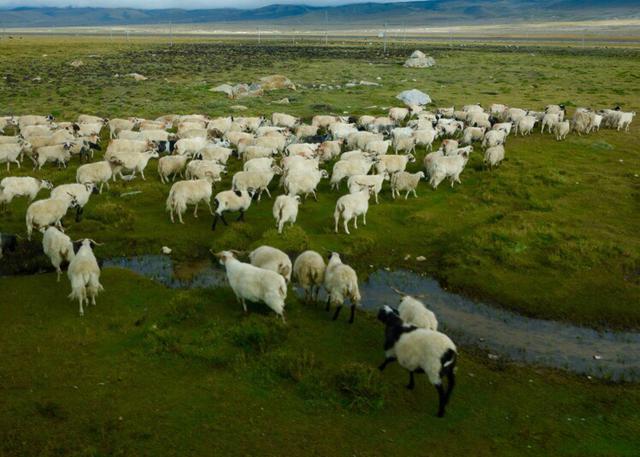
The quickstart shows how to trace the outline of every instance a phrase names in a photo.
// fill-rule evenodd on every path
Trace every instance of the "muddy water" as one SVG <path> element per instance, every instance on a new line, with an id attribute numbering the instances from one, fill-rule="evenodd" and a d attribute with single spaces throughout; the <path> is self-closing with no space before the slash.
<path id="1" fill-rule="evenodd" d="M 361 286 L 364 309 L 374 310 L 383 305 L 396 305 L 399 298 L 391 287 L 419 297 L 436 313 L 442 329 L 458 343 L 477 346 L 489 352 L 490 356 L 566 370 L 575 373 L 616 380 L 640 380 L 640 332 L 601 332 L 560 322 L 529 318 L 484 304 L 442 289 L 436 280 L 405 270 L 390 271 L 380 270 L 371 274 Z M 208 261 L 174 265 L 170 258 L 163 256 L 143 256 L 141 257 L 113 259 L 105 262 L 104 267 L 114 266 L 128 269 L 143 275 L 172 288 L 197 288 L 226 286 L 225 271 L 215 267 Z"/>

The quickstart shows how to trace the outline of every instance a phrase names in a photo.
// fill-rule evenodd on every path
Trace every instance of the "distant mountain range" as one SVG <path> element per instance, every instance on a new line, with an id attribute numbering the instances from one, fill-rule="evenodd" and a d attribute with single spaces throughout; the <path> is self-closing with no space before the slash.
<path id="1" fill-rule="evenodd" d="M 228 8 L 192 10 L 176 9 L 82 8 L 22 7 L 0 10 L 0 27 L 46 27 L 134 25 L 165 24 L 201 24 L 205 23 L 247 25 L 263 24 L 301 26 L 333 26 L 377 24 L 404 25 L 410 26 L 421 25 L 429 26 L 459 24 L 498 23 L 511 23 L 515 21 L 558 21 L 640 17 L 640 0 L 519 0 L 429 0 L 425 1 L 394 3 L 361 3 L 330 7 L 316 7 L 301 5 L 274 5 L 248 10 Z"/>

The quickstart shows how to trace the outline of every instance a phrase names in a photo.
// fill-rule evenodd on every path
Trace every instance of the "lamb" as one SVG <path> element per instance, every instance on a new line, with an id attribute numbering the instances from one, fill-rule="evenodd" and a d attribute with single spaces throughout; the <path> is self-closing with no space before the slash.
<path id="1" fill-rule="evenodd" d="M 179 181 L 173 184 L 166 202 L 166 210 L 170 212 L 171 223 L 175 223 L 173 214 L 177 212 L 179 223 L 184 224 L 182 216 L 187 209 L 187 205 L 191 204 L 195 205 L 194 212 L 194 217 L 198 218 L 198 206 L 200 202 L 204 202 L 208 207 L 211 214 L 213 215 L 213 211 L 211 207 L 212 186 L 210 181 L 206 179 Z"/>
<path id="2" fill-rule="evenodd" d="M 275 200 L 273 208 L 273 215 L 276 221 L 276 226 L 278 230 L 278 233 L 282 233 L 285 223 L 290 222 L 292 226 L 295 224 L 297 218 L 300 201 L 300 197 L 297 195 L 293 196 L 285 195 L 280 195 Z"/>
<path id="3" fill-rule="evenodd" d="M 315 200 L 317 201 L 316 189 L 319 183 L 322 178 L 328 178 L 328 173 L 324 170 L 293 170 L 288 172 L 284 180 L 284 187 L 289 195 L 304 195 L 306 199 L 309 194 L 313 195 Z"/>
<path id="4" fill-rule="evenodd" d="M 385 360 L 378 368 L 382 372 L 389 363 L 397 360 L 399 364 L 410 372 L 410 380 L 407 388 L 411 389 L 415 388 L 414 373 L 425 373 L 431 383 L 435 386 L 439 396 L 439 406 L 437 416 L 442 418 L 445 414 L 445 410 L 455 385 L 455 369 L 457 361 L 457 350 L 455 344 L 445 334 L 405 324 L 392 308 L 385 306 L 378 312 L 378 319 L 385 324 Z M 447 389 L 443 388 L 443 377 L 447 378 Z"/>
<path id="5" fill-rule="evenodd" d="M 109 190 L 109 180 L 115 180 L 115 176 L 114 172 L 121 166 L 121 162 L 114 158 L 112 161 L 102 161 L 81 165 L 76 172 L 76 182 L 82 184 L 91 183 L 95 185 L 101 184 L 98 191 L 101 195 L 104 184 L 106 184 Z"/>
<path id="6" fill-rule="evenodd" d="M 52 190 L 50 198 L 55 199 L 67 199 L 71 204 L 71 201 L 75 201 L 77 205 L 76 208 L 76 221 L 78 223 L 83 212 L 83 208 L 87 204 L 92 193 L 98 193 L 97 187 L 91 183 L 80 184 L 76 183 L 66 184 L 58 186 Z"/>
<path id="7" fill-rule="evenodd" d="M 282 276 L 287 284 L 291 281 L 292 264 L 290 259 L 286 253 L 276 248 L 269 246 L 263 245 L 250 252 L 249 257 L 250 263 L 254 266 L 275 272 Z"/>
<path id="8" fill-rule="evenodd" d="M 485 148 L 497 146 L 505 143 L 507 134 L 504 130 L 491 130 L 486 133 L 482 143 L 482 147 Z"/>
<path id="9" fill-rule="evenodd" d="M 403 137 L 394 138 L 393 143 L 394 151 L 396 155 L 400 152 L 404 152 L 411 153 L 415 151 L 415 139 L 413 136 L 409 137 L 401 136 Z"/>
<path id="10" fill-rule="evenodd" d="M 337 201 L 334 212 L 335 232 L 339 233 L 338 226 L 341 216 L 343 220 L 344 230 L 347 234 L 350 234 L 348 227 L 349 221 L 354 220 L 354 228 L 357 228 L 357 220 L 358 216 L 363 216 L 363 224 L 366 225 L 366 213 L 368 212 L 370 195 L 374 192 L 372 188 L 367 188 L 367 189 L 357 192 L 341 196 Z"/>
<path id="11" fill-rule="evenodd" d="M 43 228 L 51 225 L 55 225 L 60 229 L 62 229 L 61 219 L 64 217 L 69 209 L 78 207 L 78 203 L 74 196 L 69 199 L 65 198 L 55 199 L 51 198 L 33 202 L 27 209 L 26 214 L 26 224 L 28 240 L 31 240 L 32 232 L 34 228 Z"/>
<path id="12" fill-rule="evenodd" d="M 535 116 L 527 115 L 519 120 L 516 124 L 515 133 L 520 132 L 521 136 L 525 136 L 530 134 L 538 120 Z"/>
<path id="13" fill-rule="evenodd" d="M 247 312 L 246 300 L 257 302 L 263 302 L 285 321 L 284 313 L 285 301 L 287 293 L 287 286 L 283 277 L 279 274 L 273 271 L 257 267 L 253 265 L 241 262 L 235 258 L 234 253 L 230 251 L 222 251 L 215 254 L 221 265 L 225 266 L 228 281 L 238 301 L 241 302 L 245 313 Z"/>
<path id="14" fill-rule="evenodd" d="M 124 178 L 122 174 L 122 170 L 132 171 L 132 180 L 139 171 L 143 180 L 145 180 L 144 171 L 149 161 L 153 158 L 158 158 L 159 154 L 154 151 L 149 151 L 145 152 L 118 153 L 114 157 L 115 159 L 121 162 L 121 167 L 119 171 L 120 178 Z"/>
<path id="15" fill-rule="evenodd" d="M 71 158 L 71 151 L 74 147 L 77 151 L 77 144 L 75 147 L 70 143 L 65 143 L 52 146 L 44 146 L 37 149 L 33 152 L 33 157 L 38 169 L 42 169 L 43 165 L 49 162 L 57 162 L 59 167 L 61 166 L 65 168 L 67 163 Z"/>
<path id="16" fill-rule="evenodd" d="M 559 141 L 564 140 L 570 131 L 571 129 L 571 124 L 569 120 L 564 120 L 566 121 L 556 123 L 554 126 L 554 132 L 556 136 L 556 140 Z"/>
<path id="17" fill-rule="evenodd" d="M 3 257 L 3 252 L 15 252 L 17 245 L 17 241 L 18 237 L 16 235 L 12 235 L 4 233 L 0 233 L 0 261 Z"/>
<path id="18" fill-rule="evenodd" d="M 424 172 L 420 171 L 416 173 L 410 173 L 403 171 L 394 174 L 391 178 L 391 186 L 392 196 L 394 199 L 404 191 L 406 191 L 405 200 L 408 199 L 409 194 L 412 193 L 417 198 L 416 189 L 421 178 L 422 180 L 425 176 Z"/>
<path id="19" fill-rule="evenodd" d="M 224 217 L 224 212 L 240 212 L 240 215 L 237 220 L 240 221 L 244 221 L 244 214 L 250 206 L 254 193 L 253 188 L 248 190 L 238 191 L 231 190 L 219 192 L 215 197 L 216 208 L 211 230 L 214 231 L 216 227 L 218 219 L 221 218 L 224 224 L 228 225 Z"/>
<path id="20" fill-rule="evenodd" d="M 224 165 L 220 165 L 216 160 L 193 160 L 187 165 L 185 175 L 186 179 L 206 179 L 213 183 L 222 181 L 222 174 L 226 172 L 226 168 Z"/>
<path id="21" fill-rule="evenodd" d="M 412 325 L 416 327 L 434 331 L 437 331 L 438 327 L 438 322 L 434 313 L 430 310 L 420 301 L 413 297 L 408 295 L 404 295 L 399 304 L 398 309 L 399 316 L 405 324 Z"/>
<path id="22" fill-rule="evenodd" d="M 389 155 L 385 155 L 379 156 L 379 160 L 376 164 L 376 169 L 378 174 L 382 174 L 387 173 L 390 175 L 397 172 L 404 171 L 408 163 L 412 163 L 416 161 L 416 160 L 413 154 L 399 155 Z"/>
<path id="23" fill-rule="evenodd" d="M 299 120 L 295 117 L 287 114 L 281 113 L 272 113 L 272 124 L 275 126 L 290 128 L 294 128 L 298 124 Z"/>
<path id="24" fill-rule="evenodd" d="M 355 193 L 367 189 L 371 189 L 374 195 L 376 204 L 380 203 L 379 202 L 378 196 L 382 189 L 383 182 L 390 179 L 388 174 L 378 174 L 376 175 L 357 175 L 351 176 L 348 180 L 349 193 Z"/>
<path id="25" fill-rule="evenodd" d="M 84 316 L 83 303 L 89 304 L 89 298 L 92 304 L 96 306 L 96 298 L 99 293 L 104 290 L 100 282 L 100 269 L 93 250 L 97 243 L 89 239 L 85 239 L 81 241 L 81 246 L 71 261 L 68 268 L 67 274 L 70 280 L 72 290 L 69 296 L 70 299 L 79 301 L 79 312 L 80 316 Z"/>
<path id="26" fill-rule="evenodd" d="M 330 181 L 332 190 L 334 188 L 338 189 L 342 179 L 357 175 L 367 175 L 374 163 L 370 161 L 354 160 L 340 160 L 334 164 Z M 398 155 L 393 157 L 399 157 Z"/>
<path id="27" fill-rule="evenodd" d="M 504 159 L 505 155 L 505 150 L 503 145 L 493 146 L 495 147 L 486 148 L 484 158 L 484 163 L 488 165 L 490 169 L 491 168 L 495 167 Z"/>
<path id="28" fill-rule="evenodd" d="M 17 143 L 12 143 L 0 144 L 0 163 L 7 163 L 7 171 L 10 171 L 10 167 L 11 163 L 15 163 L 21 169 L 21 158 L 25 151 L 31 151 L 31 146 L 29 142 L 21 141 Z"/>
<path id="29" fill-rule="evenodd" d="M 46 180 L 30 177 L 5 177 L 0 182 L 0 202 L 8 204 L 16 197 L 21 197 L 25 196 L 29 198 L 29 202 L 32 202 L 36 197 L 40 190 L 45 189 L 52 189 L 53 187 L 52 183 Z"/>
<path id="30" fill-rule="evenodd" d="M 271 195 L 268 187 L 277 171 L 274 166 L 272 169 L 266 172 L 246 172 L 244 171 L 238 172 L 233 176 L 232 183 L 232 188 L 235 190 L 247 190 L 251 188 L 258 192 L 258 201 L 260 201 L 262 192 L 265 191 L 271 199 Z"/>
<path id="31" fill-rule="evenodd" d="M 430 183 L 435 190 L 445 177 L 449 177 L 451 182 L 451 187 L 453 187 L 455 182 L 461 183 L 459 177 L 468 161 L 469 155 L 466 151 L 458 155 L 439 157 L 434 160 L 432 171 L 430 174 Z"/>
<path id="32" fill-rule="evenodd" d="M 389 114 L 388 112 L 389 118 L 391 118 L 395 123 L 399 123 L 403 121 L 409 114 L 409 109 L 405 108 L 402 108 L 394 107 L 389 109 Z"/>
<path id="33" fill-rule="evenodd" d="M 68 236 L 53 226 L 49 226 L 45 231 L 43 237 L 43 250 L 45 254 L 50 260 L 57 273 L 57 282 L 59 282 L 62 273 L 61 266 L 63 262 L 70 262 L 75 256 L 73 244 L 69 236 Z"/>
<path id="34" fill-rule="evenodd" d="M 317 302 L 320 289 L 324 282 L 324 278 L 326 267 L 323 257 L 318 253 L 311 250 L 307 250 L 300 254 L 296 259 L 293 265 L 293 276 L 297 283 L 304 291 L 304 298 L 306 302 L 313 301 Z"/>
<path id="35" fill-rule="evenodd" d="M 349 298 L 351 305 L 351 312 L 349 322 L 351 325 L 354 321 L 356 307 L 361 307 L 361 297 L 359 289 L 357 275 L 354 269 L 343 263 L 338 253 L 334 252 L 330 256 L 329 261 L 325 270 L 324 281 L 324 287 L 327 292 L 328 297 L 326 311 L 330 310 L 331 305 L 336 305 L 336 310 L 332 320 L 337 320 L 345 300 Z"/>
<path id="36" fill-rule="evenodd" d="M 166 156 L 159 159 L 158 164 L 158 174 L 162 183 L 168 183 L 172 174 L 174 182 L 178 173 L 182 176 L 187 163 L 188 157 L 180 155 L 174 155 L 172 156 Z"/>

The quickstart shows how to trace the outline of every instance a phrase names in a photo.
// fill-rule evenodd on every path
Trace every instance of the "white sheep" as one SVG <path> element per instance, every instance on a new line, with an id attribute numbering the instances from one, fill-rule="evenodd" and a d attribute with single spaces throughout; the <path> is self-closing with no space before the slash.
<path id="1" fill-rule="evenodd" d="M 313 301 L 317 301 L 320 289 L 324 282 L 324 278 L 326 267 L 323 257 L 318 253 L 311 250 L 307 250 L 300 254 L 293 263 L 293 278 L 304 291 L 304 298 L 306 302 Z"/>
<path id="2" fill-rule="evenodd" d="M 273 208 L 273 215 L 276 221 L 276 226 L 278 230 L 278 233 L 282 233 L 285 223 L 290 222 L 293 227 L 297 219 L 299 204 L 300 206 L 300 196 L 296 195 L 294 196 L 284 195 L 280 195 L 275 200 Z"/>
<path id="3" fill-rule="evenodd" d="M 70 208 L 77 208 L 78 204 L 74 196 L 70 200 L 66 198 L 54 199 L 50 198 L 33 202 L 27 209 L 26 214 L 26 224 L 28 240 L 31 240 L 31 235 L 34 228 L 43 228 L 51 225 L 55 225 L 62 230 L 61 220 Z"/>
<path id="4" fill-rule="evenodd" d="M 181 138 L 175 143 L 174 148 L 174 154 L 180 155 L 195 156 L 211 142 L 206 138 Z"/>
<path id="5" fill-rule="evenodd" d="M 213 183 L 222 181 L 222 174 L 226 173 L 226 167 L 215 160 L 193 160 L 186 166 L 185 177 L 188 179 L 207 179 Z"/>
<path id="6" fill-rule="evenodd" d="M 405 295 L 401 300 L 398 306 L 399 317 L 407 324 L 429 330 L 437 331 L 438 327 L 438 322 L 434 313 L 425 306 L 422 302 L 411 296 Z"/>
<path id="7" fill-rule="evenodd" d="M 457 150 L 459 146 L 459 142 L 456 140 L 448 139 L 444 139 L 446 140 L 443 140 L 441 145 L 441 149 L 443 149 L 445 155 L 450 155 L 453 151 Z"/>
<path id="8" fill-rule="evenodd" d="M 616 128 L 619 131 L 623 129 L 628 132 L 629 130 L 630 125 L 636 115 L 636 112 L 620 112 Z"/>
<path id="9" fill-rule="evenodd" d="M 285 321 L 284 313 L 285 301 L 287 293 L 287 286 L 283 277 L 278 273 L 241 262 L 235 258 L 234 254 L 230 251 L 222 251 L 215 254 L 221 265 L 225 266 L 228 281 L 238 301 L 242 303 L 244 311 L 247 312 L 246 300 L 254 302 L 263 302 Z"/>
<path id="10" fill-rule="evenodd" d="M 348 180 L 348 188 L 350 193 L 355 193 L 367 189 L 371 189 L 374 195 L 376 204 L 379 204 L 379 194 L 382 190 L 383 182 L 389 180 L 389 175 L 385 173 L 386 174 L 366 175 L 357 175 L 351 176 Z"/>
<path id="11" fill-rule="evenodd" d="M 399 123 L 409 116 L 409 109 L 405 108 L 393 107 L 389 109 L 388 115 L 394 122 Z"/>
<path id="12" fill-rule="evenodd" d="M 373 192 L 373 188 L 368 188 L 358 192 L 345 195 L 342 196 L 337 200 L 334 212 L 335 232 L 339 233 L 338 226 L 341 217 L 343 220 L 344 231 L 348 234 L 350 234 L 348 227 L 349 221 L 354 220 L 354 228 L 357 228 L 357 220 L 358 216 L 363 216 L 363 225 L 366 225 L 366 217 L 369 207 L 369 200 L 370 196 Z"/>
<path id="13" fill-rule="evenodd" d="M 216 208 L 211 230 L 215 230 L 218 219 L 221 219 L 225 225 L 228 225 L 224 217 L 224 212 L 240 212 L 240 215 L 237 220 L 240 221 L 244 221 L 244 214 L 250 206 L 254 193 L 253 189 L 238 191 L 230 190 L 219 192 L 215 197 Z"/>
<path id="14" fill-rule="evenodd" d="M 171 156 L 166 156 L 159 159 L 158 164 L 158 174 L 162 183 L 168 183 L 170 180 L 172 174 L 174 182 L 178 174 L 182 176 L 187 163 L 188 157 L 180 155 L 173 155 Z"/>
<path id="15" fill-rule="evenodd" d="M 274 161 L 273 157 L 264 157 L 262 158 L 255 158 L 248 161 L 244 163 L 243 167 L 243 171 L 263 172 L 267 172 L 271 170 L 274 165 L 273 163 Z"/>
<path id="16" fill-rule="evenodd" d="M 83 303 L 89 304 L 89 298 L 92 304 L 96 306 L 96 298 L 99 293 L 104 290 L 100 282 L 100 269 L 92 248 L 97 244 L 92 240 L 84 239 L 78 251 L 72 259 L 67 270 L 67 274 L 71 283 L 71 292 L 69 296 L 70 299 L 79 301 L 79 312 L 80 316 L 84 316 Z"/>
<path id="17" fill-rule="evenodd" d="M 432 128 L 423 128 L 415 131 L 414 133 L 415 145 L 418 146 L 424 146 L 426 150 L 431 151 L 433 143 L 437 135 L 436 131 Z"/>
<path id="18" fill-rule="evenodd" d="M 232 179 L 232 188 L 235 190 L 243 190 L 254 189 L 258 194 L 258 201 L 261 201 L 261 195 L 264 190 L 271 199 L 271 195 L 268 187 L 276 173 L 277 169 L 273 168 L 266 172 L 260 172 L 242 171 L 235 173 Z"/>
<path id="19" fill-rule="evenodd" d="M 126 153 L 143 152 L 156 150 L 156 145 L 154 142 L 146 140 L 136 140 L 114 139 L 110 141 L 105 152 L 104 159 L 108 160 L 121 153 Z"/>
<path id="20" fill-rule="evenodd" d="M 495 167 L 504 159 L 505 155 L 505 149 L 503 145 L 497 145 L 499 146 L 494 146 L 486 149 L 484 156 L 484 163 L 488 165 L 490 169 L 491 168 Z"/>
<path id="21" fill-rule="evenodd" d="M 291 156 L 296 155 L 300 155 L 308 158 L 312 158 L 316 156 L 316 152 L 319 146 L 319 143 L 295 143 L 287 146 L 285 150 L 287 155 Z"/>
<path id="22" fill-rule="evenodd" d="M 16 135 L 10 136 L 0 135 L 0 144 L 15 144 L 19 143 L 22 138 L 20 135 Z"/>
<path id="23" fill-rule="evenodd" d="M 305 200 L 309 194 L 312 194 L 315 200 L 317 201 L 316 189 L 322 178 L 328 178 L 328 174 L 326 170 L 292 170 L 287 173 L 284 180 L 284 185 L 286 192 L 290 195 L 304 195 Z"/>
<path id="24" fill-rule="evenodd" d="M 205 179 L 199 179 L 195 180 L 177 181 L 172 186 L 166 201 L 166 209 L 170 214 L 171 223 L 174 223 L 174 213 L 177 213 L 179 222 L 184 225 L 182 216 L 187 209 L 188 204 L 195 205 L 194 212 L 194 217 L 198 218 L 198 206 L 200 202 L 204 202 L 208 207 L 211 214 L 213 215 L 213 211 L 211 205 L 212 188 L 210 180 Z"/>
<path id="25" fill-rule="evenodd" d="M 457 349 L 454 343 L 445 334 L 438 332 L 405 324 L 392 308 L 385 306 L 378 312 L 378 319 L 385 324 L 385 360 L 379 367 L 381 372 L 389 363 L 397 360 L 400 365 L 410 372 L 410 380 L 407 388 L 411 389 L 415 388 L 414 373 L 425 373 L 431 384 L 435 386 L 439 396 L 439 406 L 437 416 L 443 417 L 455 384 L 455 369 L 457 362 Z M 443 387 L 443 377 L 447 378 L 447 389 Z"/>
<path id="26" fill-rule="evenodd" d="M 275 126 L 289 128 L 294 128 L 298 124 L 299 120 L 295 117 L 287 114 L 281 113 L 272 113 L 272 124 Z"/>
<path id="27" fill-rule="evenodd" d="M 199 156 L 204 160 L 214 160 L 224 165 L 228 162 L 229 157 L 232 155 L 233 151 L 232 149 L 211 143 L 202 148 L 199 152 Z"/>
<path id="28" fill-rule="evenodd" d="M 463 132 L 462 144 L 466 145 L 470 145 L 475 141 L 481 141 L 483 140 L 486 129 L 482 127 L 466 127 Z"/>
<path id="29" fill-rule="evenodd" d="M 507 133 L 503 130 L 491 130 L 486 133 L 482 143 L 482 147 L 484 148 L 497 146 L 505 143 L 506 141 Z"/>
<path id="30" fill-rule="evenodd" d="M 439 157 L 435 158 L 430 176 L 430 183 L 435 190 L 445 178 L 449 177 L 451 182 L 451 187 L 453 187 L 455 182 L 461 183 L 459 177 L 468 161 L 469 155 L 466 151 L 458 155 Z"/>
<path id="31" fill-rule="evenodd" d="M 529 135 L 534 128 L 538 120 L 535 116 L 530 115 L 526 115 L 519 120 L 516 125 L 515 130 L 515 134 L 520 133 L 521 136 Z"/>
<path id="32" fill-rule="evenodd" d="M 115 176 L 114 171 L 120 167 L 121 162 L 114 158 L 112 161 L 102 161 L 81 165 L 76 172 L 76 182 L 81 184 L 92 183 L 97 186 L 100 183 L 99 193 L 102 193 L 103 186 L 106 184 L 109 190 L 109 180 L 115 180 Z"/>
<path id="33" fill-rule="evenodd" d="M 8 204 L 16 197 L 21 197 L 25 196 L 29 198 L 29 202 L 32 202 L 36 197 L 40 190 L 45 189 L 52 189 L 53 187 L 52 183 L 46 180 L 30 177 L 5 177 L 0 182 L 0 194 L 2 202 Z"/>
<path id="34" fill-rule="evenodd" d="M 11 163 L 15 163 L 21 169 L 21 158 L 25 150 L 31 150 L 31 145 L 27 142 L 21 141 L 17 143 L 10 143 L 0 144 L 0 163 L 6 163 L 7 167 L 7 171 L 10 171 L 10 167 Z"/>
<path id="35" fill-rule="evenodd" d="M 55 199 L 67 199 L 70 203 L 75 200 L 76 204 L 76 221 L 79 221 L 81 215 L 82 215 L 84 206 L 88 203 L 90 196 L 94 193 L 98 193 L 97 187 L 92 183 L 85 183 L 81 184 L 77 183 L 73 183 L 56 186 L 51 192 L 50 198 Z"/>
<path id="36" fill-rule="evenodd" d="M 569 120 L 564 120 L 564 121 L 556 123 L 554 126 L 554 132 L 556 136 L 556 140 L 559 141 L 564 140 L 566 137 L 570 132 L 571 128 L 571 124 Z"/>
<path id="37" fill-rule="evenodd" d="M 387 173 L 390 175 L 405 170 L 408 163 L 412 163 L 416 161 L 414 154 L 396 155 L 385 154 L 378 157 L 378 161 L 376 164 L 376 169 L 378 174 L 382 174 Z"/>
<path id="38" fill-rule="evenodd" d="M 556 123 L 560 122 L 560 114 L 555 112 L 553 113 L 545 113 L 542 119 L 541 124 L 541 133 L 544 133 L 546 127 L 550 134 L 554 128 Z"/>
<path id="39" fill-rule="evenodd" d="M 510 133 L 513 125 L 511 122 L 505 122 L 501 123 L 497 123 L 492 126 L 492 130 L 501 130 L 505 132 L 505 133 L 507 137 Z"/>
<path id="40" fill-rule="evenodd" d="M 117 134 L 122 130 L 132 130 L 136 127 L 140 120 L 134 118 L 126 119 L 121 119 L 117 118 L 115 119 L 108 120 L 108 124 L 110 132 L 110 138 L 112 139 L 116 138 Z"/>
<path id="41" fill-rule="evenodd" d="M 357 175 L 367 175 L 373 164 L 373 162 L 366 160 L 340 160 L 334 164 L 330 181 L 332 189 L 338 189 L 342 179 Z"/>
<path id="42" fill-rule="evenodd" d="M 59 283 L 62 272 L 61 267 L 63 262 L 71 262 L 75 255 L 72 241 L 69 236 L 68 236 L 53 226 L 49 226 L 45 231 L 43 237 L 43 250 L 45 254 L 50 260 L 57 273 L 57 280 Z"/>
<path id="43" fill-rule="evenodd" d="M 388 150 L 391 145 L 392 141 L 390 140 L 373 140 L 375 141 L 370 141 L 365 145 L 364 150 L 376 156 L 387 154 Z"/>
<path id="44" fill-rule="evenodd" d="M 250 263 L 257 267 L 273 271 L 281 275 L 285 279 L 286 283 L 289 283 L 291 279 L 292 267 L 291 261 L 287 254 L 280 250 L 271 246 L 263 245 L 250 252 L 249 255 Z"/>
<path id="45" fill-rule="evenodd" d="M 295 132 L 295 136 L 298 138 L 304 138 L 313 136 L 317 135 L 318 130 L 319 126 L 317 125 L 310 125 L 302 124 L 297 127 Z"/>
<path id="46" fill-rule="evenodd" d="M 415 173 L 411 173 L 404 171 L 392 174 L 391 181 L 391 186 L 392 196 L 395 200 L 396 195 L 401 195 L 401 193 L 406 191 L 405 200 L 408 199 L 409 194 L 412 193 L 417 198 L 416 190 L 420 180 L 425 177 L 425 173 L 421 171 Z"/>
<path id="47" fill-rule="evenodd" d="M 339 155 L 344 142 L 343 138 L 338 140 L 323 141 L 318 148 L 317 153 L 321 161 L 325 162 L 331 160 Z"/>
<path id="48" fill-rule="evenodd" d="M 393 139 L 393 146 L 395 154 L 402 152 L 411 153 L 415 151 L 415 146 L 416 144 L 414 136 L 401 136 Z"/>
<path id="49" fill-rule="evenodd" d="M 445 156 L 443 150 L 439 148 L 439 150 L 429 153 L 424 157 L 423 163 L 425 170 L 428 176 L 431 177 L 435 170 L 435 162 L 437 158 Z"/>
<path id="50" fill-rule="evenodd" d="M 329 261 L 325 270 L 324 281 L 324 287 L 327 292 L 328 297 L 326 309 L 329 310 L 331 305 L 337 306 L 333 318 L 334 322 L 338 317 L 346 298 L 349 299 L 351 304 L 351 312 L 349 322 L 351 325 L 354 321 L 356 307 L 361 307 L 361 295 L 359 290 L 357 274 L 353 268 L 343 263 L 339 254 L 334 252 L 330 256 Z"/>
<path id="51" fill-rule="evenodd" d="M 143 180 L 145 180 L 144 171 L 149 161 L 154 158 L 158 158 L 159 154 L 155 151 L 149 151 L 145 152 L 139 152 L 119 153 L 114 155 L 113 158 L 120 162 L 120 168 L 118 172 L 119 176 L 124 179 L 122 172 L 123 170 L 132 171 L 132 179 L 139 172 Z"/>

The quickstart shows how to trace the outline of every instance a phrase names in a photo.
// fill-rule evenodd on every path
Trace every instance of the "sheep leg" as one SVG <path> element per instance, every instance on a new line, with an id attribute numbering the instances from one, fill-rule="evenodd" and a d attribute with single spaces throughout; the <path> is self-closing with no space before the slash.
<path id="1" fill-rule="evenodd" d="M 337 320 L 338 317 L 342 308 L 342 305 L 338 305 L 332 319 L 333 321 Z"/>
<path id="2" fill-rule="evenodd" d="M 237 219 L 237 221 L 242 221 L 243 223 L 245 219 L 244 218 L 244 211 L 242 210 L 240 210 L 240 215 Z"/>
<path id="3" fill-rule="evenodd" d="M 316 202 L 318 201 L 317 195 L 315 191 L 316 190 L 312 191 L 312 194 Z M 306 200 L 306 197 L 305 198 Z"/>
<path id="4" fill-rule="evenodd" d="M 197 218 L 198 216 L 197 209 L 198 211 L 198 203 L 196 203 L 195 206 L 194 213 L 194 217 Z"/>
<path id="5" fill-rule="evenodd" d="M 386 357 L 382 364 L 379 366 L 378 367 L 379 371 L 383 371 L 389 363 L 391 363 L 397 360 L 397 358 L 395 357 Z"/>
<path id="6" fill-rule="evenodd" d="M 446 375 L 448 382 L 445 400 L 445 407 L 447 403 L 448 404 L 450 397 L 454 387 L 455 387 L 455 372 L 452 370 L 448 370 L 445 375 Z"/>
<path id="7" fill-rule="evenodd" d="M 174 218 L 173 206 L 172 208 L 171 206 L 170 211 L 170 219 L 172 223 L 175 223 Z"/>
<path id="8" fill-rule="evenodd" d="M 409 383 L 406 387 L 407 389 L 412 390 L 415 388 L 414 372 L 412 371 L 409 373 L 410 377 Z"/>
<path id="9" fill-rule="evenodd" d="M 406 193 L 405 198 L 405 200 L 407 200 L 409 195 L 411 191 L 409 189 Z"/>
<path id="10" fill-rule="evenodd" d="M 355 315 L 355 310 L 356 306 L 352 304 L 351 307 L 351 312 L 349 322 L 349 324 L 353 324 Z"/>
<path id="11" fill-rule="evenodd" d="M 344 229 L 347 234 L 350 234 L 348 227 L 348 221 L 345 217 L 344 222 Z"/>
<path id="12" fill-rule="evenodd" d="M 268 188 L 269 187 L 265 187 L 264 190 L 267 194 L 270 197 L 268 198 L 272 198 L 272 197 Z"/>
<path id="13" fill-rule="evenodd" d="M 412 191 L 415 198 L 418 198 L 417 194 L 415 189 L 412 190 Z"/>
<path id="14" fill-rule="evenodd" d="M 359 228 L 357 226 L 357 220 L 358 216 L 356 214 L 353 220 L 354 220 L 354 227 L 355 229 Z"/>
<path id="15" fill-rule="evenodd" d="M 245 313 L 248 313 L 248 308 L 247 310 L 246 302 L 244 298 L 241 298 L 241 302 L 243 307 L 243 309 Z"/>
<path id="16" fill-rule="evenodd" d="M 57 282 L 60 282 L 60 279 L 62 272 L 59 266 L 56 266 L 57 278 Z"/>
<path id="17" fill-rule="evenodd" d="M 362 214 L 363 218 L 363 225 L 367 226 L 366 225 L 366 212 Z"/>
<path id="18" fill-rule="evenodd" d="M 177 211 L 179 222 L 182 224 L 184 224 L 182 216 L 182 211 L 180 210 L 181 211 Z"/>
<path id="19" fill-rule="evenodd" d="M 379 204 L 378 193 L 375 193 L 374 196 L 375 196 L 375 200 L 376 204 Z"/>
<path id="20" fill-rule="evenodd" d="M 439 396 L 439 405 L 438 410 L 437 417 L 443 417 L 445 413 L 445 408 L 447 400 L 446 399 L 446 394 L 443 387 L 441 383 L 435 385 L 437 391 Z"/>
<path id="21" fill-rule="evenodd" d="M 330 296 L 327 300 L 326 304 L 325 311 L 330 311 Z"/>

